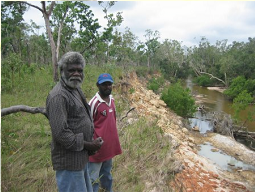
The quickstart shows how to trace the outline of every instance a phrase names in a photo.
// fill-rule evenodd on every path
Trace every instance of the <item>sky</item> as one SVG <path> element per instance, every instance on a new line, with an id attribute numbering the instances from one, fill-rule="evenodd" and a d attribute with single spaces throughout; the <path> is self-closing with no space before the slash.
<path id="1" fill-rule="evenodd" d="M 188 47 L 198 45 L 202 37 L 205 37 L 211 44 L 215 44 L 217 40 L 219 41 L 227 39 L 229 44 L 234 41 L 243 42 L 248 42 L 248 37 L 255 37 L 255 1 L 117 1 L 113 7 L 109 9 L 109 13 L 112 13 L 116 15 L 117 12 L 122 12 L 124 20 L 118 30 L 124 32 L 126 27 L 130 28 L 131 32 L 137 36 L 141 41 L 145 42 L 145 31 L 148 29 L 159 32 L 161 41 L 166 39 L 175 40 Z M 98 18 L 100 26 L 106 26 L 106 20 L 101 6 L 95 1 L 87 1 L 86 3 L 90 6 L 96 18 Z M 44 22 L 40 12 L 34 8 L 30 8 L 28 12 L 24 16 L 28 24 L 31 19 L 39 25 L 44 26 Z M 40 2 L 35 2 L 29 2 L 40 6 Z"/>

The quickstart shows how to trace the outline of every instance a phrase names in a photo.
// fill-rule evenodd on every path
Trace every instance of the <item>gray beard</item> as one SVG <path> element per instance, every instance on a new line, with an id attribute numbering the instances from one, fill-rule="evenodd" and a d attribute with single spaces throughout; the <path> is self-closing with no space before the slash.
<path id="1" fill-rule="evenodd" d="M 82 78 L 78 77 L 70 77 L 68 80 L 65 76 L 63 72 L 62 75 L 62 77 L 67 86 L 74 89 L 76 88 L 80 88 L 83 81 Z"/>

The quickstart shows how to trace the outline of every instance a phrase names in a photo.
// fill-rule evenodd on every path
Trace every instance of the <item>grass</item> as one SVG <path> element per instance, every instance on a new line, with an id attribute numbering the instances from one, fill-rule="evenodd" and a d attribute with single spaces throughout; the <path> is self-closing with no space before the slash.
<path id="1" fill-rule="evenodd" d="M 8 115 L 1 118 L 1 158 L 2 162 L 1 171 L 1 178 L 2 182 L 1 187 L 2 191 L 52 191 L 52 192 L 56 191 L 55 174 L 51 167 L 50 152 L 50 141 L 51 143 L 50 127 L 47 119 L 43 115 L 39 114 L 35 115 L 21 112 Z M 30 106 L 45 106 L 45 100 L 49 91 L 52 86 L 50 69 L 39 69 L 33 74 L 27 74 L 27 78 L 20 78 L 16 77 L 14 84 L 14 88 L 8 92 L 2 92 L 2 108 L 22 104 Z"/>
<path id="2" fill-rule="evenodd" d="M 1 117 L 1 158 L 2 162 L 1 167 L 1 191 L 6 192 L 29 192 L 33 191 L 57 192 L 55 177 L 55 173 L 52 168 L 50 152 L 51 133 L 49 124 L 47 118 L 40 114 L 33 114 L 20 112 Z M 168 191 L 167 184 L 170 178 L 167 170 L 171 169 L 169 162 L 164 160 L 169 154 L 170 148 L 168 139 L 164 137 L 159 127 L 156 126 L 156 122 L 151 122 L 144 119 L 139 119 L 131 125 L 119 121 L 119 132 L 123 153 L 114 159 L 113 175 L 114 179 L 114 190 L 123 192 L 134 191 L 142 191 L 148 187 L 145 183 L 153 183 L 149 186 L 154 187 L 158 184 L 164 184 L 161 191 Z M 51 66 L 38 69 L 32 74 L 27 74 L 22 77 L 15 76 L 14 86 L 12 90 L 2 92 L 1 108 L 22 104 L 34 107 L 40 106 L 44 108 L 47 95 L 54 85 L 52 75 Z M 100 73 L 110 73 L 117 84 L 124 75 L 123 70 L 115 65 L 105 65 L 101 67 L 87 65 L 85 68 L 85 78 L 82 88 L 88 100 L 97 92 L 96 81 Z M 115 97 L 118 116 L 118 120 L 128 108 L 129 104 L 117 91 L 112 93 Z M 154 182 L 158 179 L 157 177 L 161 178 L 161 182 Z M 131 90 L 128 94 L 132 94 Z"/>
<path id="3" fill-rule="evenodd" d="M 169 144 L 169 138 L 165 137 L 164 134 L 158 126 L 156 126 L 156 121 L 150 121 L 140 117 L 137 121 L 130 125 L 119 125 L 119 134 L 122 147 L 123 151 L 123 154 L 115 157 L 114 162 L 113 175 L 116 180 L 115 186 L 115 190 L 118 191 L 132 192 L 137 191 L 137 192 L 150 190 L 156 187 L 159 191 L 172 191 L 168 188 L 168 184 L 171 179 L 167 171 L 171 169 L 171 165 L 170 161 L 166 161 L 167 157 L 171 155 L 171 147 Z"/>

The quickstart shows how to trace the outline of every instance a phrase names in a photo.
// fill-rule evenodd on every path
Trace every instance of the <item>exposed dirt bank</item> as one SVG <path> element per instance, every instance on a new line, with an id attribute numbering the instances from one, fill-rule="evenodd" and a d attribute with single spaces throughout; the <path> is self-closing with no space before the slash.
<path id="1" fill-rule="evenodd" d="M 232 192 L 247 191 L 245 192 L 255 191 L 255 172 L 251 171 L 239 171 L 231 172 L 225 171 L 208 159 L 199 155 L 198 152 L 198 145 L 209 141 L 215 148 L 235 157 L 237 159 L 249 164 L 255 165 L 255 152 L 250 150 L 243 145 L 228 137 L 213 133 L 206 136 L 203 136 L 196 132 L 191 131 L 188 127 L 183 124 L 183 119 L 170 110 L 162 100 L 160 100 L 160 97 L 151 91 L 146 89 L 144 85 L 140 82 L 135 74 L 131 74 L 129 78 L 129 85 L 135 90 L 134 93 L 130 94 L 128 99 L 131 104 L 130 108 L 134 107 L 138 114 L 149 119 L 157 119 L 158 125 L 164 132 L 167 137 L 169 137 L 172 147 L 172 153 L 176 162 L 180 162 L 179 173 L 175 174 L 175 181 L 170 183 L 169 186 L 177 191 L 184 189 L 183 191 L 205 192 L 218 191 L 227 192 L 234 191 Z M 145 191 L 158 191 L 156 188 L 150 189 L 149 188 Z"/>

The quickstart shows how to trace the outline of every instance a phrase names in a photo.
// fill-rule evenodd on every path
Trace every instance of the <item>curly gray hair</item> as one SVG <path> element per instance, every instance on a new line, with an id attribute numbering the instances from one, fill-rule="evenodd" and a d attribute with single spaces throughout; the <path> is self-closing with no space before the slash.
<path id="1" fill-rule="evenodd" d="M 60 70 L 63 70 L 67 65 L 72 64 L 81 64 L 83 68 L 85 65 L 85 60 L 84 58 L 80 53 L 76 52 L 68 52 L 64 54 L 58 63 L 58 66 Z"/>

